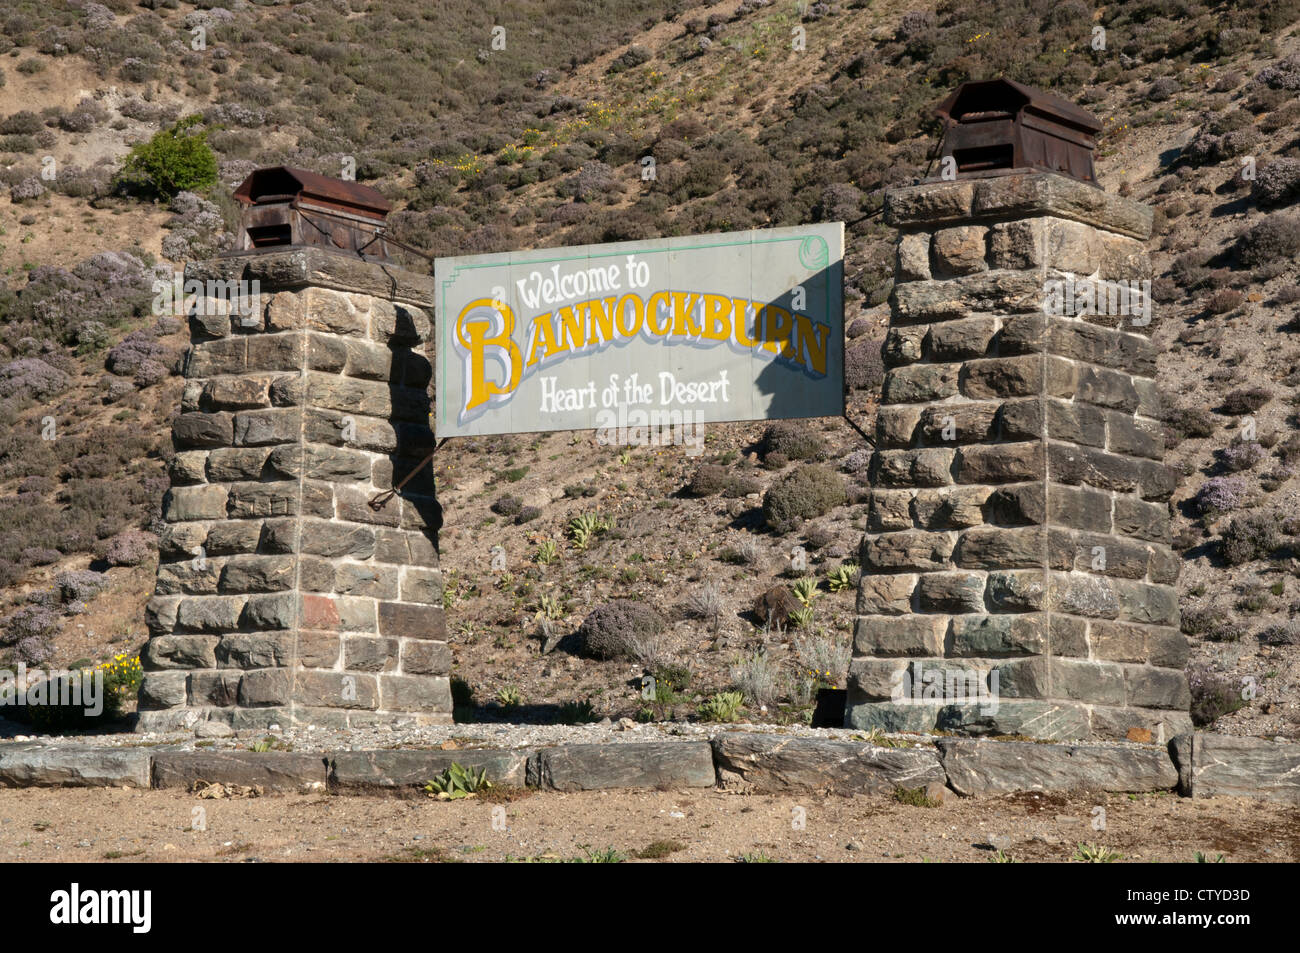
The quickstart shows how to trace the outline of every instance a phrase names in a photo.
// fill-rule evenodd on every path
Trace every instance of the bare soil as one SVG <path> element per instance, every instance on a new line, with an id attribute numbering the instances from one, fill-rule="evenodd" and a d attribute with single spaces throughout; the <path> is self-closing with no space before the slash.
<path id="1" fill-rule="evenodd" d="M 988 862 L 994 855 L 991 838 L 1015 861 L 1070 862 L 1079 843 L 1103 846 L 1122 855 L 1120 862 L 1194 862 L 1196 851 L 1231 862 L 1293 862 L 1300 859 L 1300 812 L 1293 807 L 1229 798 L 1190 800 L 1167 794 L 1142 796 L 1027 794 L 968 800 L 955 799 L 934 808 L 908 806 L 879 797 L 747 796 L 710 791 L 520 793 L 489 800 L 439 802 L 423 797 L 346 797 L 315 794 L 213 800 L 173 791 L 58 789 L 0 790 L 0 857 L 22 862 L 163 861 L 436 862 L 577 859 L 612 848 L 631 861 L 643 851 L 665 861 L 722 862 L 764 858 L 779 862 Z M 1105 830 L 1093 829 L 1096 807 L 1104 808 Z M 493 813 L 504 808 L 505 830 L 494 830 Z M 806 817 L 803 830 L 795 830 L 797 807 Z"/>

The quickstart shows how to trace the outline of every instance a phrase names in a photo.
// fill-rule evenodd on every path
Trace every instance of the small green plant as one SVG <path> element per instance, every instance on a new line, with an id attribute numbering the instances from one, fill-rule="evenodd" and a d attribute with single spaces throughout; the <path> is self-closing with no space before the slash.
<path id="1" fill-rule="evenodd" d="M 482 769 L 476 774 L 472 768 L 467 768 L 454 761 L 442 774 L 426 783 L 423 787 L 429 797 L 441 800 L 455 800 L 475 797 L 479 794 L 490 790 L 493 786 L 486 776 L 486 769 Z"/>
<path id="2" fill-rule="evenodd" d="M 837 593 L 851 588 L 854 584 L 854 578 L 858 568 L 856 564 L 850 563 L 845 563 L 827 576 L 827 585 L 830 591 Z"/>
<path id="3" fill-rule="evenodd" d="M 496 698 L 499 704 L 504 708 L 508 710 L 513 709 L 522 704 L 523 698 L 521 693 L 515 686 L 507 685 L 496 692 Z"/>
<path id="4" fill-rule="evenodd" d="M 789 614 L 789 621 L 792 627 L 798 629 L 804 629 L 811 625 L 814 619 L 815 611 L 811 606 L 808 606 L 793 610 Z"/>
<path id="5" fill-rule="evenodd" d="M 702 721 L 729 723 L 735 721 L 743 705 L 744 697 L 742 692 L 735 691 L 717 693 L 700 704 L 698 714 Z"/>
<path id="6" fill-rule="evenodd" d="M 892 796 L 895 801 L 904 805 L 929 808 L 940 807 L 941 801 L 928 797 L 925 787 L 915 788 L 904 788 L 900 787 L 895 789 Z"/>
<path id="7" fill-rule="evenodd" d="M 1020 862 L 1004 851 L 999 849 L 988 859 L 990 863 L 1018 863 Z"/>
<path id="8" fill-rule="evenodd" d="M 874 727 L 865 733 L 852 735 L 851 740 L 870 744 L 874 746 L 894 748 L 899 747 L 906 747 L 906 743 L 890 738 L 878 727 Z"/>
<path id="9" fill-rule="evenodd" d="M 793 594 L 804 608 L 811 608 L 818 594 L 816 579 L 809 577 L 804 577 L 797 580 L 792 587 Z"/>
<path id="10" fill-rule="evenodd" d="M 638 859 L 661 859 L 686 849 L 686 845 L 676 840 L 656 840 L 635 853 Z"/>
<path id="11" fill-rule="evenodd" d="M 1096 863 L 1112 863 L 1122 859 L 1122 854 L 1112 850 L 1103 845 L 1096 845 L 1088 843 L 1078 843 L 1072 859 L 1079 862 Z"/>
<path id="12" fill-rule="evenodd" d="M 1196 863 L 1226 863 L 1226 857 L 1222 853 L 1215 855 L 1212 860 L 1207 854 L 1200 851 L 1196 851 L 1194 857 Z"/>
<path id="13" fill-rule="evenodd" d="M 574 548 L 581 551 L 587 549 L 596 536 L 608 531 L 610 524 L 606 518 L 594 513 L 583 513 L 571 518 L 567 525 L 567 530 L 573 542 Z"/>
<path id="14" fill-rule="evenodd" d="M 534 562 L 543 565 L 549 565 L 558 559 L 558 548 L 556 542 L 550 539 L 542 539 L 532 557 Z"/>
<path id="15" fill-rule="evenodd" d="M 563 724 L 585 724 L 597 721 L 595 709 L 590 700 L 564 702 L 559 708 L 557 714 L 557 721 Z"/>
<path id="16" fill-rule="evenodd" d="M 594 849 L 587 845 L 579 845 L 580 849 L 584 851 L 585 857 L 575 859 L 579 863 L 622 863 L 626 861 L 626 855 L 611 846 L 603 849 Z"/>
<path id="17" fill-rule="evenodd" d="M 562 598 L 552 596 L 548 594 L 542 594 L 539 598 L 539 606 L 535 615 L 535 619 L 557 621 L 563 619 L 567 614 L 567 607 Z"/>
<path id="18" fill-rule="evenodd" d="M 736 862 L 749 864 L 758 863 L 777 863 L 776 860 L 763 852 L 759 851 L 742 854 L 736 858 Z"/>

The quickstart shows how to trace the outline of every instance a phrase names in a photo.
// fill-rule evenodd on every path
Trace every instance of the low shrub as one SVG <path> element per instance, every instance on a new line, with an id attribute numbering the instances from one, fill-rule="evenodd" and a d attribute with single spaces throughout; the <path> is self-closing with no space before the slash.
<path id="1" fill-rule="evenodd" d="M 1235 441 L 1216 453 L 1223 468 L 1229 472 L 1234 473 L 1250 470 L 1269 454 L 1257 441 Z"/>
<path id="2" fill-rule="evenodd" d="M 491 511 L 502 516 L 512 517 L 517 515 L 523 508 L 522 501 L 515 497 L 510 495 L 504 495 L 495 500 L 490 506 Z"/>
<path id="3" fill-rule="evenodd" d="M 844 369 L 846 387 L 857 390 L 877 391 L 883 384 L 885 369 L 881 353 L 882 340 L 874 338 L 860 337 L 849 342 L 845 348 Z"/>
<path id="4" fill-rule="evenodd" d="M 1244 477 L 1232 476 L 1230 477 L 1211 477 L 1203 483 L 1191 501 L 1200 515 L 1213 517 L 1234 510 L 1238 510 L 1251 500 L 1251 488 Z"/>
<path id="5" fill-rule="evenodd" d="M 599 606 L 587 616 L 577 630 L 578 641 L 584 653 L 599 659 L 635 658 L 640 644 L 660 637 L 664 628 L 663 619 L 653 607 L 646 603 L 634 600 L 618 599 Z"/>
<path id="6" fill-rule="evenodd" d="M 826 451 L 825 444 L 821 437 L 812 431 L 807 421 L 783 421 L 775 422 L 767 427 L 760 442 L 759 453 L 764 457 L 774 453 L 780 454 L 787 460 L 815 460 L 823 458 Z"/>
<path id="7" fill-rule="evenodd" d="M 1246 268 L 1269 264 L 1275 261 L 1293 259 L 1300 251 L 1300 218 L 1280 212 L 1271 215 L 1245 231 L 1238 237 L 1236 246 L 1239 260 Z"/>
<path id="8" fill-rule="evenodd" d="M 728 471 L 726 467 L 715 464 L 702 464 L 697 467 L 685 489 L 688 495 L 699 497 L 711 496 L 720 493 L 726 484 L 728 476 Z"/>
<path id="9" fill-rule="evenodd" d="M 1269 207 L 1290 204 L 1300 193 L 1300 158 L 1280 157 L 1258 168 L 1253 188 L 1253 195 L 1259 205 Z"/>
<path id="10" fill-rule="evenodd" d="M 109 539 L 104 558 L 112 566 L 136 566 L 148 560 L 156 549 L 156 538 L 151 533 L 135 530 L 127 530 Z"/>
<path id="11" fill-rule="evenodd" d="M 1191 697 L 1190 713 L 1193 723 L 1199 727 L 1207 726 L 1224 716 L 1245 707 L 1247 702 L 1243 695 L 1243 687 L 1239 680 L 1226 673 L 1217 672 L 1204 663 L 1194 663 L 1187 668 L 1188 683 Z"/>
<path id="12" fill-rule="evenodd" d="M 1268 512 L 1252 512 L 1232 519 L 1228 526 L 1223 532 L 1220 547 L 1224 561 L 1231 566 L 1238 566 L 1254 560 L 1267 557 L 1282 545 L 1284 541 L 1280 528 L 1280 520 L 1276 514 Z"/>
<path id="13" fill-rule="evenodd" d="M 1222 403 L 1223 413 L 1233 416 L 1241 416 L 1255 412 L 1262 408 L 1273 396 L 1269 389 L 1261 386 L 1250 386 L 1236 389 L 1227 394 Z"/>
<path id="14" fill-rule="evenodd" d="M 817 464 L 804 464 L 783 477 L 768 490 L 763 499 L 762 511 L 766 523 L 774 531 L 783 535 L 797 528 L 805 520 L 824 515 L 847 500 L 843 479 L 836 472 Z"/>

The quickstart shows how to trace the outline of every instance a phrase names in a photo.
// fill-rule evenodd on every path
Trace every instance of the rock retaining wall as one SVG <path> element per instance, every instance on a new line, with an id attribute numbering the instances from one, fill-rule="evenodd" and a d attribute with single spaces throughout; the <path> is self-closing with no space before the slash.
<path id="1" fill-rule="evenodd" d="M 317 790 L 362 794 L 415 790 L 456 763 L 484 772 L 496 785 L 568 791 L 631 789 L 718 788 L 736 793 L 878 795 L 939 785 L 964 796 L 985 796 L 1027 791 L 1137 793 L 1174 790 L 1187 797 L 1239 796 L 1300 805 L 1300 744 L 1197 733 L 1180 736 L 1167 746 L 1114 743 L 1063 744 L 948 738 L 938 740 L 876 739 L 879 743 L 744 731 L 720 731 L 711 738 L 671 741 L 616 741 L 513 748 L 324 750 L 300 751 L 196 748 L 193 743 L 132 746 L 28 742 L 0 743 L 0 787 L 130 787 L 192 790 L 205 784 L 256 786 L 269 793 Z"/>

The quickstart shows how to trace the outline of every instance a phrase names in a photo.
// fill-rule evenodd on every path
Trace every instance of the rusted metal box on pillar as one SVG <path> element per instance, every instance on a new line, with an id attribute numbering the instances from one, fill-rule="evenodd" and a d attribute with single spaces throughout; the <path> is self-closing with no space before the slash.
<path id="1" fill-rule="evenodd" d="M 322 247 L 357 253 L 368 259 L 384 261 L 390 259 L 384 236 L 385 222 L 392 205 L 380 193 L 370 187 L 304 170 L 281 166 L 254 170 L 235 191 L 233 196 L 244 206 L 236 251 L 245 252 L 265 248 L 302 245 Z"/>
<path id="2" fill-rule="evenodd" d="M 1002 174 L 1017 170 L 1027 170 L 1055 172 L 1097 186 L 1093 159 L 1101 123 L 1085 110 L 1059 97 L 1007 79 L 967 82 L 956 89 L 935 111 L 945 120 L 946 129 L 941 146 L 941 161 L 952 158 L 957 176 L 967 177 Z"/>

